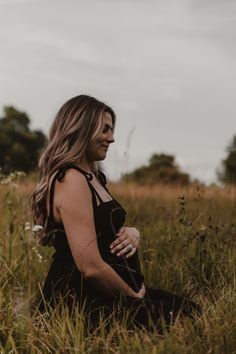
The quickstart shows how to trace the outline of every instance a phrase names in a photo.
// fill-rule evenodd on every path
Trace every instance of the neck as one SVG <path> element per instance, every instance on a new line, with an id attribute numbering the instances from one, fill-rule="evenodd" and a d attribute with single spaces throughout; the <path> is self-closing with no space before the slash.
<path id="1" fill-rule="evenodd" d="M 93 172 L 92 169 L 92 163 L 88 161 L 84 158 L 81 158 L 78 163 L 78 166 L 85 171 L 89 173 Z"/>

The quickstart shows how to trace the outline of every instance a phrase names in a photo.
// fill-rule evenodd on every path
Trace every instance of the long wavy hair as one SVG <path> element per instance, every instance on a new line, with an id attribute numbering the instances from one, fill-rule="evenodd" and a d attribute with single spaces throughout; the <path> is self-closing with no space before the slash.
<path id="1" fill-rule="evenodd" d="M 101 131 L 102 127 L 102 117 L 104 112 L 108 112 L 112 115 L 113 126 L 115 126 L 116 117 L 114 111 L 107 105 L 93 97 L 86 95 L 80 95 L 70 99 L 61 107 L 54 120 L 50 129 L 49 134 L 48 142 L 41 154 L 38 165 L 39 169 L 39 181 L 35 189 L 30 198 L 30 200 L 34 223 L 42 226 L 42 230 L 38 233 L 38 240 L 41 245 L 53 245 L 53 232 L 48 221 L 47 204 L 47 196 L 49 192 L 49 182 L 52 175 L 60 168 L 66 164 L 70 163 L 74 163 L 78 164 L 80 160 L 84 155 L 88 147 L 89 142 L 94 140 Z M 97 172 L 96 161 L 91 167 L 93 172 Z"/>

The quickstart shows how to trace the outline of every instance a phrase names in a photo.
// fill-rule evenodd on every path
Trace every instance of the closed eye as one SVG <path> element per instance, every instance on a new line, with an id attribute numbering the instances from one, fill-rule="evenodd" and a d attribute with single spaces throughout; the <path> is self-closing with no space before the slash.
<path id="1" fill-rule="evenodd" d="M 114 127 L 107 124 L 105 124 L 104 129 L 103 127 L 102 133 L 105 133 L 109 131 L 110 129 L 113 134 L 114 132 Z"/>

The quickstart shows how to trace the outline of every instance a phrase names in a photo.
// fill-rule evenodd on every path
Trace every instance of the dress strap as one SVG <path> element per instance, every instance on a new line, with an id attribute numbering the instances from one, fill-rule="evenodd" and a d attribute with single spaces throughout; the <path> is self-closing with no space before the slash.
<path id="1" fill-rule="evenodd" d="M 93 186 L 90 182 L 93 178 L 93 176 L 92 174 L 85 171 L 76 165 L 72 164 L 67 164 L 61 168 L 61 171 L 57 177 L 58 181 L 60 181 L 64 178 L 66 170 L 72 168 L 74 168 L 85 176 L 92 194 L 94 204 L 94 201 L 97 206 L 96 199 L 96 197 L 94 200 L 94 194 L 96 195 L 100 203 L 104 202 L 103 201 L 96 189 Z M 104 177 L 103 178 L 106 176 L 103 174 Z"/>
<path id="2" fill-rule="evenodd" d="M 61 182 L 61 181 L 64 177 L 67 169 L 68 169 L 72 168 L 77 170 L 85 176 L 88 181 L 92 180 L 93 178 L 92 174 L 85 171 L 76 165 L 72 164 L 68 164 L 63 166 L 59 169 L 57 176 L 58 181 Z"/>
<path id="3" fill-rule="evenodd" d="M 53 203 L 55 186 L 56 178 L 61 183 L 63 179 L 67 170 L 72 168 L 75 169 L 81 173 L 85 176 L 88 183 L 88 185 L 91 191 L 92 196 L 93 206 L 97 206 L 96 197 L 96 195 L 98 199 L 101 204 L 103 201 L 100 196 L 96 190 L 90 182 L 93 178 L 92 174 L 85 171 L 76 165 L 72 164 L 69 164 L 62 166 L 57 172 L 53 178 L 50 189 L 50 198 L 49 202 L 50 204 L 49 209 L 50 207 L 49 214 L 49 221 L 50 223 L 54 223 L 53 212 Z"/>

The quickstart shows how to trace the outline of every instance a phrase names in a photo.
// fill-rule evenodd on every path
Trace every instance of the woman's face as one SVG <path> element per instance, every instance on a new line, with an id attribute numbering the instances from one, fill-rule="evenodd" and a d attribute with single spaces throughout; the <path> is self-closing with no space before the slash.
<path id="1" fill-rule="evenodd" d="M 106 157 L 107 152 L 110 144 L 114 142 L 114 138 L 113 136 L 114 130 L 111 113 L 107 112 L 103 112 L 102 123 L 102 128 L 94 140 L 90 141 L 87 151 L 86 156 L 89 162 L 96 161 L 104 160 Z"/>

